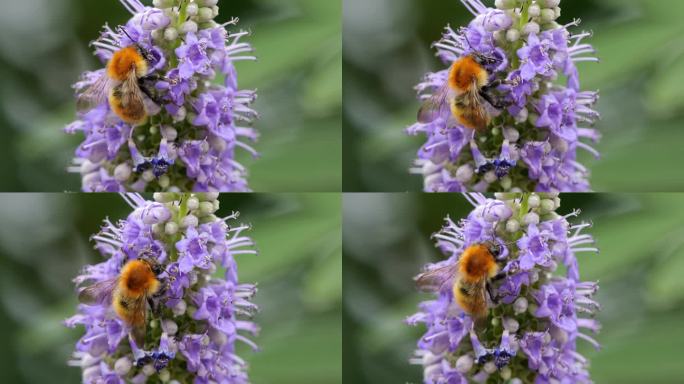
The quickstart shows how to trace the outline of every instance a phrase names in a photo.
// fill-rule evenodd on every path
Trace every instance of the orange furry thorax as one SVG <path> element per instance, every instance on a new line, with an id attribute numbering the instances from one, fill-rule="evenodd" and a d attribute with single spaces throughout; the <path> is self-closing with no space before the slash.
<path id="1" fill-rule="evenodd" d="M 474 85 L 479 89 L 488 84 L 488 74 L 484 67 L 477 62 L 472 56 L 466 56 L 457 60 L 453 63 L 449 72 L 448 83 L 451 88 L 461 93 L 464 93 L 471 90 Z"/>
<path id="2" fill-rule="evenodd" d="M 137 77 L 141 77 L 146 75 L 148 70 L 148 65 L 144 58 L 133 45 L 121 49 L 113 54 L 107 65 L 107 75 L 112 79 L 120 81 L 126 80 L 130 75 L 134 70 Z"/>
<path id="3" fill-rule="evenodd" d="M 120 293 L 129 298 L 138 298 L 144 295 L 148 295 L 156 292 L 159 288 L 159 282 L 148 263 L 140 260 L 132 260 L 125 265 L 121 272 L 118 287 Z"/>
<path id="4" fill-rule="evenodd" d="M 472 283 L 493 277 L 498 273 L 499 268 L 494 257 L 489 250 L 484 244 L 475 244 L 466 248 L 459 259 L 459 273 L 460 278 L 467 282 Z"/>

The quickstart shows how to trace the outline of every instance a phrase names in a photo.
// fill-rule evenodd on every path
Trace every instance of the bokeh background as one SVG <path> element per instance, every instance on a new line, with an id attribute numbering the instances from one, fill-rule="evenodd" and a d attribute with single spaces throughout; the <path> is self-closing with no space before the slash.
<path id="1" fill-rule="evenodd" d="M 333 194 L 225 195 L 221 197 L 221 213 L 227 215 L 234 210 L 240 211 L 240 222 L 253 224 L 248 234 L 255 240 L 261 254 L 237 259 L 240 279 L 246 282 L 258 282 L 259 291 L 253 300 L 262 308 L 254 319 L 263 329 L 255 339 L 262 350 L 255 353 L 240 344 L 240 354 L 250 365 L 250 377 L 255 384 L 341 383 L 342 358 L 341 309 L 342 280 L 341 237 L 341 196 Z M 102 258 L 92 247 L 89 237 L 98 231 L 105 216 L 115 220 L 125 218 L 131 210 L 117 194 L 0 194 L 0 341 L 0 382 L 5 383 L 78 383 L 81 377 L 80 369 L 65 365 L 83 329 L 66 329 L 61 322 L 76 311 L 77 299 L 71 280 L 85 264 L 100 262 Z"/>
<path id="2" fill-rule="evenodd" d="M 226 21 L 237 15 L 241 21 L 239 27 L 253 32 L 249 40 L 255 47 L 259 62 L 237 62 L 240 87 L 247 89 L 259 89 L 259 98 L 255 105 L 262 117 L 255 124 L 262 136 L 255 147 L 262 155 L 256 160 L 240 150 L 238 159 L 250 169 L 250 188 L 265 192 L 338 191 L 341 187 L 341 1 L 301 0 L 219 0 L 220 14 L 216 21 Z M 80 176 L 64 172 L 82 136 L 64 134 L 62 128 L 75 118 L 75 103 L 71 86 L 83 71 L 103 67 L 91 53 L 88 43 L 96 38 L 104 24 L 116 25 L 124 23 L 130 16 L 118 0 L 0 0 L 0 87 L 0 133 L 4 146 L 0 154 L 0 191 L 76 191 L 80 189 Z M 142 0 L 144 4 L 151 4 L 152 0 Z"/>
<path id="3" fill-rule="evenodd" d="M 584 89 L 601 89 L 601 99 L 597 106 L 603 118 L 596 126 L 604 137 L 597 147 L 603 158 L 597 161 L 583 153 L 582 161 L 592 170 L 592 188 L 597 191 L 680 191 L 684 189 L 684 172 L 680 165 L 684 159 L 680 146 L 684 138 L 684 43 L 681 37 L 684 32 L 681 16 L 684 12 L 684 0 L 562 0 L 561 24 L 581 17 L 580 29 L 593 30 L 594 36 L 589 41 L 597 48 L 601 63 L 579 63 L 580 76 Z M 444 26 L 450 24 L 454 27 L 467 23 L 472 17 L 458 0 L 344 0 L 343 44 L 344 104 L 344 191 L 417 191 L 422 189 L 421 177 L 407 173 L 424 138 L 407 136 L 403 130 L 414 122 L 419 106 L 413 88 L 426 72 L 444 68 L 429 47 L 432 42 L 439 39 Z M 492 6 L 495 0 L 483 0 L 485 4 Z"/>
<path id="4" fill-rule="evenodd" d="M 583 253 L 578 255 L 582 279 L 600 281 L 600 290 L 596 297 L 603 307 L 598 317 L 604 327 L 597 337 L 603 348 L 598 353 L 586 343 L 579 341 L 580 351 L 590 359 L 592 379 L 598 383 L 680 383 L 684 374 L 681 351 L 684 340 L 684 232 L 684 194 L 564 194 L 559 212 L 568 213 L 578 207 L 582 212 L 578 220 L 594 222 L 589 232 L 597 239 L 600 254 Z M 418 338 L 425 332 L 424 327 L 412 327 L 403 323 L 404 318 L 416 312 L 418 301 L 428 299 L 430 295 L 417 293 L 412 279 L 425 264 L 445 258 L 433 245 L 430 235 L 440 229 L 447 214 L 456 221 L 473 209 L 462 196 L 455 194 L 345 194 L 343 205 L 344 258 L 343 273 L 344 298 L 343 315 L 343 371 L 345 383 L 422 383 L 422 367 L 408 364 Z"/>

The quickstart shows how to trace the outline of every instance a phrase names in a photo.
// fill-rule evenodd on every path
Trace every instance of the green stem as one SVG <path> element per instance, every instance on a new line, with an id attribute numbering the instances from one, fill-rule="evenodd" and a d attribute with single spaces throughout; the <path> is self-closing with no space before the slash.
<path id="1" fill-rule="evenodd" d="M 512 65 L 514 69 L 519 68 L 520 63 L 517 55 L 517 51 L 523 46 L 522 35 L 523 28 L 529 20 L 529 8 L 531 4 L 532 0 L 525 0 L 521 7 L 521 13 L 520 18 L 517 29 L 520 31 L 521 35 L 519 39 L 513 46 L 513 56 Z"/>
<path id="2" fill-rule="evenodd" d="M 183 218 L 188 215 L 188 211 L 187 202 L 191 195 L 190 193 L 184 193 L 180 195 L 180 203 L 178 213 L 174 219 L 174 221 L 178 226 L 178 232 L 171 237 L 171 244 L 170 257 L 171 261 L 177 261 L 177 251 L 175 245 L 182 237 L 181 230 L 181 226 Z"/>
<path id="3" fill-rule="evenodd" d="M 174 24 L 174 27 L 177 31 L 180 36 L 181 31 L 181 27 L 183 23 L 187 17 L 187 7 L 189 3 L 189 0 L 181 0 L 179 7 L 179 13 L 178 18 Z M 175 49 L 179 47 L 181 42 L 180 37 L 173 42 L 172 47 L 173 54 L 170 59 L 171 69 L 177 67 L 178 63 L 178 59 L 175 54 Z"/>
<path id="4" fill-rule="evenodd" d="M 528 212 L 529 208 L 529 202 L 528 202 L 530 195 L 530 193 L 522 193 L 521 198 L 521 207 L 518 216 L 518 220 L 521 224 L 522 223 L 524 216 Z"/>

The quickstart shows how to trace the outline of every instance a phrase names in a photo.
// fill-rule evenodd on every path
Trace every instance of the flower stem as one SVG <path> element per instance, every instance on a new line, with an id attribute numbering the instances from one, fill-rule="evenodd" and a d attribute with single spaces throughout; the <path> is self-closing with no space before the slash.
<path id="1" fill-rule="evenodd" d="M 178 213 L 174 220 L 180 229 L 181 228 L 182 221 L 185 216 L 187 216 L 188 210 L 187 203 L 189 198 L 191 197 L 191 193 L 184 193 L 180 195 L 180 203 Z M 175 247 L 176 243 L 181 240 L 182 235 L 180 230 L 172 236 L 171 240 L 171 244 L 174 244 L 170 251 L 170 257 L 171 261 L 177 261 L 177 251 Z"/>
<path id="2" fill-rule="evenodd" d="M 180 35 L 181 32 L 181 27 L 187 17 L 187 7 L 189 3 L 189 0 L 181 0 L 179 6 L 179 14 L 177 19 L 174 25 L 175 29 L 177 30 Z M 181 42 L 180 37 L 173 42 L 173 49 L 174 53 L 171 58 L 171 68 L 177 67 L 178 63 L 178 59 L 175 53 L 175 49 L 179 47 Z"/>
<path id="3" fill-rule="evenodd" d="M 521 6 L 521 11 L 520 18 L 518 24 L 518 29 L 521 35 L 520 39 L 514 44 L 513 49 L 513 61 L 512 65 L 514 69 L 519 68 L 520 63 L 517 55 L 517 51 L 523 46 L 522 34 L 524 26 L 528 22 L 529 18 L 529 9 L 532 0 L 525 0 Z"/>

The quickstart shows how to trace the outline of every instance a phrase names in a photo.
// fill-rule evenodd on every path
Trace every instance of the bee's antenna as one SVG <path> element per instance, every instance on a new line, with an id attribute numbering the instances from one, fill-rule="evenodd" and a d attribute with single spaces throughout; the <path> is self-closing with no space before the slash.
<path id="1" fill-rule="evenodd" d="M 126 35 L 130 40 L 134 42 L 134 41 L 130 35 L 128 34 L 127 30 L 123 27 L 120 26 L 116 29 L 120 32 Z"/>

